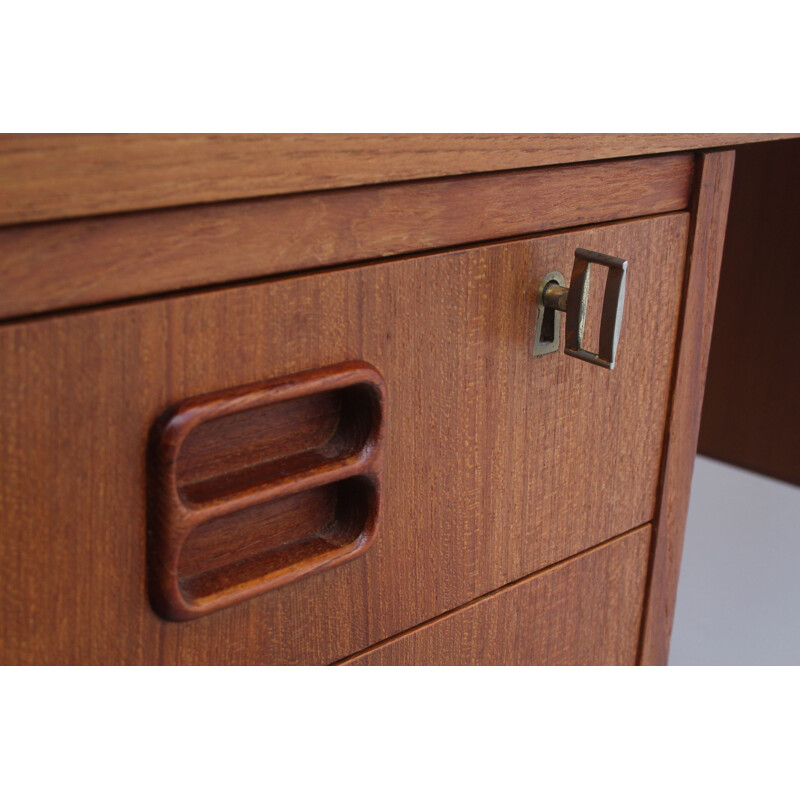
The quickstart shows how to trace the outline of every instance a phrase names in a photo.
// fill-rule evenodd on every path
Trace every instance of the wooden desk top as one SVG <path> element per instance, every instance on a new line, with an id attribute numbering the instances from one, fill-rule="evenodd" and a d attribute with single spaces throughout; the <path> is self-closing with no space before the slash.
<path id="1" fill-rule="evenodd" d="M 696 149 L 704 149 L 799 136 L 795 134 L 4 134 L 0 138 L 0 225 L 139 210 L 472 173 L 514 169 Z"/>

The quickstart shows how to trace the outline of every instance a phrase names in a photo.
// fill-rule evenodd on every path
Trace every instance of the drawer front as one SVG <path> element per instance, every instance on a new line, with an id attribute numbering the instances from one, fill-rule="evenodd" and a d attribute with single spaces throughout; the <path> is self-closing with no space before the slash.
<path id="1" fill-rule="evenodd" d="M 689 153 L 633 159 L 334 191 L 141 213 L 0 228 L 0 274 L 15 290 L 0 294 L 0 317 L 27 314 L 289 272 L 551 230 L 680 211 L 689 205 L 694 159 Z M 2 190 L 14 182 L 6 180 L 0 190 L 0 214 L 2 218 Z"/>
<path id="2" fill-rule="evenodd" d="M 0 570 L 7 598 L 0 621 L 3 658 L 8 661 L 114 663 L 321 663 L 335 661 L 632 528 L 653 518 L 680 302 L 689 215 L 684 213 L 600 227 L 5 326 L 0 331 L 0 354 L 5 372 L 0 394 L 0 489 L 4 521 Z M 371 549 L 345 563 L 196 620 L 167 623 L 148 603 L 146 553 L 147 435 L 163 410 L 176 401 L 349 361 L 364 362 L 377 370 L 385 384 L 381 497 Z M 537 287 L 553 269 L 568 273 L 578 246 L 629 260 L 627 296 L 616 368 L 609 372 L 559 353 L 532 358 Z"/>
<path id="3" fill-rule="evenodd" d="M 645 587 L 651 528 L 646 526 L 586 553 L 538 573 L 418 628 L 345 661 L 349 665 L 634 665 L 636 660 Z"/>

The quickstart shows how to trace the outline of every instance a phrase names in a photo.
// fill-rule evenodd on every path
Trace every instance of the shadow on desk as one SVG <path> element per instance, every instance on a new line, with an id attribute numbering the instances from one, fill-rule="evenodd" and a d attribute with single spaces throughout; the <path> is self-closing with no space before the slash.
<path id="1" fill-rule="evenodd" d="M 696 460 L 686 531 L 669 663 L 673 665 L 800 665 L 800 488 L 700 456 Z"/>

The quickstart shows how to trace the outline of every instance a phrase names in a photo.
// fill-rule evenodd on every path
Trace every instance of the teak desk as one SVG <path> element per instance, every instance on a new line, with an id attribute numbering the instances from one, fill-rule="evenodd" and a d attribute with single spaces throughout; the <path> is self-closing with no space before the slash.
<path id="1" fill-rule="evenodd" d="M 3 135 L 0 146 L 0 661 L 29 664 L 658 664 L 666 663 L 734 167 L 734 147 L 792 137 L 778 135 Z M 794 147 L 797 140 L 748 147 Z"/>

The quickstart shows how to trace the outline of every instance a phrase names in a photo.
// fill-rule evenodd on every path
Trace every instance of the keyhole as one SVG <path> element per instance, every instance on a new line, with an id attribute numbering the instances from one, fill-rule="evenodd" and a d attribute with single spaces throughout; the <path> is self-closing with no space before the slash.
<path id="1" fill-rule="evenodd" d="M 540 332 L 540 343 L 553 343 L 555 338 L 556 314 L 556 309 L 545 306 L 542 312 L 543 316 Z M 550 281 L 546 286 L 558 285 L 558 281 Z"/>
<path id="2" fill-rule="evenodd" d="M 564 310 L 566 289 L 564 276 L 560 272 L 554 271 L 543 276 L 537 294 L 537 306 L 535 332 L 533 343 L 532 354 L 535 357 L 558 351 L 559 345 L 561 321 L 558 315 Z M 545 294 L 552 294 L 548 301 L 551 305 L 545 305 Z"/>

